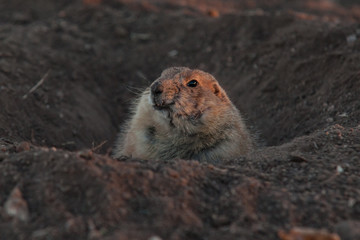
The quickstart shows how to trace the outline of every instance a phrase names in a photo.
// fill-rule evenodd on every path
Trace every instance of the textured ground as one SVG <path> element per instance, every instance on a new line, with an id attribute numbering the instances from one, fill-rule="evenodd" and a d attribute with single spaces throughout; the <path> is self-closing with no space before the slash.
<path id="1" fill-rule="evenodd" d="M 278 240 L 278 231 L 299 227 L 323 228 L 339 234 L 342 239 L 359 240 L 360 210 L 360 6 L 354 1 L 239 1 L 173 1 L 169 0 L 137 1 L 48 1 L 40 0 L 29 2 L 16 0 L 0 2 L 0 239 L 253 239 Z M 181 160 L 176 161 L 114 160 L 108 156 L 120 125 L 126 119 L 129 105 L 139 91 L 147 86 L 168 66 L 181 65 L 200 68 L 215 75 L 244 116 L 259 142 L 259 150 L 248 156 L 219 163 L 209 163 Z"/>

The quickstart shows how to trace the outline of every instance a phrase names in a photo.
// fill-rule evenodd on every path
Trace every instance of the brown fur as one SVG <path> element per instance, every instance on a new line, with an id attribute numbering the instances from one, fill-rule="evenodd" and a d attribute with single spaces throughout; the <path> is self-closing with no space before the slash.
<path id="1" fill-rule="evenodd" d="M 144 159 L 170 159 L 179 158 L 186 159 L 209 160 L 213 161 L 232 158 L 246 154 L 253 149 L 252 140 L 243 122 L 239 112 L 229 99 L 224 91 L 213 76 L 200 70 L 194 70 L 183 67 L 174 67 L 164 70 L 160 77 L 154 81 L 150 87 L 145 90 L 135 104 L 132 116 L 125 126 L 114 149 L 114 157 L 125 156 Z M 197 80 L 198 85 L 192 88 L 186 85 L 192 80 Z"/>

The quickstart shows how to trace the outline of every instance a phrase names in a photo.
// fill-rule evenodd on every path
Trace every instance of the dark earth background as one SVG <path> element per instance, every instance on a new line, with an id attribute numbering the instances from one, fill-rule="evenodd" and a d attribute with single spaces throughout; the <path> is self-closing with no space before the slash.
<path id="1" fill-rule="evenodd" d="M 322 0 L 290 1 L 280 0 L 264 1 L 207 0 L 197 1 L 154 0 L 142 1 L 110 1 L 0 0 L 0 239 L 144 239 L 148 240 L 173 239 L 248 239 L 279 240 L 278 231 L 299 227 L 322 229 L 339 234 L 342 239 L 359 240 L 360 236 L 360 5 L 356 0 L 339 1 Z M 201 69 L 212 73 L 226 90 L 247 121 L 259 144 L 259 149 L 249 156 L 216 163 L 208 163 L 185 160 L 153 161 L 130 159 L 113 160 L 109 155 L 121 123 L 128 117 L 129 106 L 138 93 L 152 82 L 166 67 L 178 65 Z"/>

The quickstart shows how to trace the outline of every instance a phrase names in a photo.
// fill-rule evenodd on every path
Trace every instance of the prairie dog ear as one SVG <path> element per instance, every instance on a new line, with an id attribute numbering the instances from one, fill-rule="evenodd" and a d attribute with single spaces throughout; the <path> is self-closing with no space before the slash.
<path id="1" fill-rule="evenodd" d="M 226 98 L 223 92 L 223 90 L 219 85 L 218 83 L 213 83 L 212 85 L 213 93 L 222 100 L 224 101 Z"/>

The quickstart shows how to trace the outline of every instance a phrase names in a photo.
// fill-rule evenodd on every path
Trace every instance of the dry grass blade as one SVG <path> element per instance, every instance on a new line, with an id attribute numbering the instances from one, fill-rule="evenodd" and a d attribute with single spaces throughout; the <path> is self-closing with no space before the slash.
<path id="1" fill-rule="evenodd" d="M 31 88 L 28 93 L 27 93 L 21 98 L 26 99 L 28 95 L 35 91 L 36 91 L 36 89 L 40 87 L 46 79 L 48 76 L 50 72 L 50 71 L 49 69 L 36 85 Z"/>

